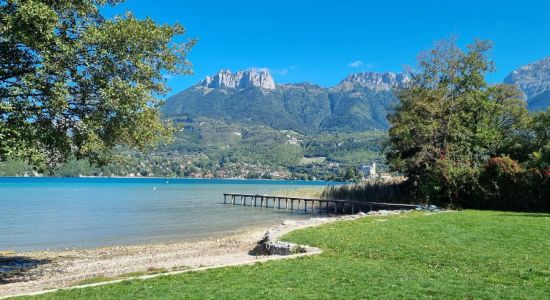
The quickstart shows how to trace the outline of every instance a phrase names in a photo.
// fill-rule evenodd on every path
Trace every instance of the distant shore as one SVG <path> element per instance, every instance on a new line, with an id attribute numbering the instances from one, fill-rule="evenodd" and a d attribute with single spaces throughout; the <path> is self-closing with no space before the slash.
<path id="1" fill-rule="evenodd" d="M 232 178 L 218 177 L 209 178 L 187 177 L 166 177 L 144 176 L 74 176 L 70 177 L 62 176 L 47 176 L 41 175 L 39 176 L 0 176 L 0 178 L 87 178 L 110 179 L 146 179 L 187 180 L 224 180 L 261 181 L 287 181 L 306 182 L 325 183 L 344 184 L 349 182 L 343 181 L 332 181 L 320 180 L 316 179 L 314 180 L 292 179 L 272 178 L 274 179 L 260 178 L 246 178 L 236 177 Z"/>

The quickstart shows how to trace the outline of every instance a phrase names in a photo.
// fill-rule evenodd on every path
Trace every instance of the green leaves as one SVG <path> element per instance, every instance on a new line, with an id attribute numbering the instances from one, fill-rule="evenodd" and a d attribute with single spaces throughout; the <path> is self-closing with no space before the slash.
<path id="1" fill-rule="evenodd" d="M 15 14 L 7 17 L 7 23 L 10 28 L 20 40 L 22 44 L 32 47 L 42 47 L 45 42 L 50 41 L 54 36 L 54 30 L 57 23 L 57 16 L 55 11 L 40 1 L 15 1 L 20 5 Z"/>
<path id="2" fill-rule="evenodd" d="M 162 101 L 160 97 L 168 91 L 165 76 L 169 74 L 191 74 L 190 64 L 186 56 L 196 41 L 191 40 L 186 43 L 174 43 L 173 38 L 186 32 L 181 25 L 158 25 L 151 19 L 139 20 L 129 13 L 125 16 L 106 19 L 100 15 L 98 5 L 113 5 L 122 1 L 93 0 L 65 1 L 30 0 L 0 0 L 0 34 L 0 133 L 6 142 L 0 143 L 0 161 L 10 157 L 33 159 L 35 167 L 40 165 L 42 161 L 53 167 L 73 155 L 79 158 L 90 158 L 93 163 L 102 163 L 112 148 L 118 145 L 125 145 L 137 149 L 144 149 L 161 141 L 169 140 L 172 132 L 171 126 L 161 121 L 157 112 Z"/>
<path id="3" fill-rule="evenodd" d="M 517 140 L 518 133 L 525 129 L 528 113 L 516 87 L 502 85 L 490 86 L 485 82 L 485 75 L 494 69 L 493 63 L 485 57 L 492 46 L 486 41 L 477 41 L 468 46 L 468 51 L 464 52 L 457 47 L 454 40 L 439 42 L 434 49 L 420 57 L 418 73 L 412 74 L 411 84 L 398 93 L 400 101 L 395 111 L 389 118 L 392 125 L 389 132 L 390 138 L 390 148 L 387 155 L 388 162 L 393 169 L 402 172 L 417 185 L 424 196 L 441 203 L 454 203 L 461 197 L 468 194 L 477 179 L 479 169 L 490 156 L 508 154 L 510 144 Z"/>

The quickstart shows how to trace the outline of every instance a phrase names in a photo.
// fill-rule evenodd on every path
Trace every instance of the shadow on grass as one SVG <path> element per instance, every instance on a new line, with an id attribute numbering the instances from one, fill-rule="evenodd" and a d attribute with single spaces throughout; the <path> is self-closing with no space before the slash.
<path id="1" fill-rule="evenodd" d="M 498 215 L 498 216 L 509 217 L 535 217 L 550 218 L 550 214 L 546 213 L 503 213 Z"/>
<path id="2" fill-rule="evenodd" d="M 33 276 L 30 271 L 40 265 L 48 264 L 52 261 L 48 259 L 35 259 L 23 256 L 0 256 L 0 285 L 10 283 L 26 281 L 31 280 Z"/>

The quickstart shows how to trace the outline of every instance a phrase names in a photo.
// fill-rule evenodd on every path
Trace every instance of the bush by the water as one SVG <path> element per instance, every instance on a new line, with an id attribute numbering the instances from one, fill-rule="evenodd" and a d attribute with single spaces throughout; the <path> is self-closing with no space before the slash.
<path id="1" fill-rule="evenodd" d="M 535 168 L 525 169 L 518 162 L 506 157 L 496 157 L 488 160 L 487 164 L 481 169 L 473 169 L 462 173 L 463 178 L 453 180 L 461 183 L 454 202 L 449 202 L 442 194 L 437 197 L 429 197 L 419 191 L 411 180 L 373 181 L 355 184 L 328 187 L 320 193 L 322 198 L 375 202 L 410 204 L 433 204 L 444 207 L 517 211 L 550 211 L 550 179 L 549 172 Z M 445 178 L 434 178 L 434 187 L 449 183 L 445 182 Z"/>
<path id="2" fill-rule="evenodd" d="M 397 177 L 390 180 L 365 181 L 360 183 L 332 186 L 323 189 L 315 188 L 285 191 L 278 193 L 282 196 L 288 196 L 376 202 L 407 204 L 434 204 L 440 207 L 519 211 L 550 211 L 550 170 L 531 166 L 527 168 L 518 162 L 506 156 L 489 158 L 484 166 L 480 168 L 467 168 L 463 167 L 458 170 L 449 170 L 449 165 L 439 162 L 438 176 L 430 176 L 432 191 L 421 191 L 412 181 L 401 177 Z M 446 195 L 449 186 L 453 188 L 455 192 L 452 203 Z"/>

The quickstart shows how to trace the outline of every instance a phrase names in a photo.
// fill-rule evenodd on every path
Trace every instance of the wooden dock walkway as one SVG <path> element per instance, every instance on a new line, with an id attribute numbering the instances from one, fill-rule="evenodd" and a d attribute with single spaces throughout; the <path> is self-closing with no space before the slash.
<path id="1" fill-rule="evenodd" d="M 291 211 L 298 210 L 307 213 L 308 211 L 312 212 L 327 213 L 331 212 L 344 214 L 349 213 L 353 214 L 360 211 L 366 212 L 374 210 L 385 209 L 391 210 L 406 209 L 413 209 L 417 206 L 409 204 L 401 204 L 344 200 L 340 200 L 313 198 L 292 197 L 267 195 L 230 193 L 224 193 L 224 204 L 248 206 L 253 207 L 260 207 L 278 209 L 283 209 Z"/>

